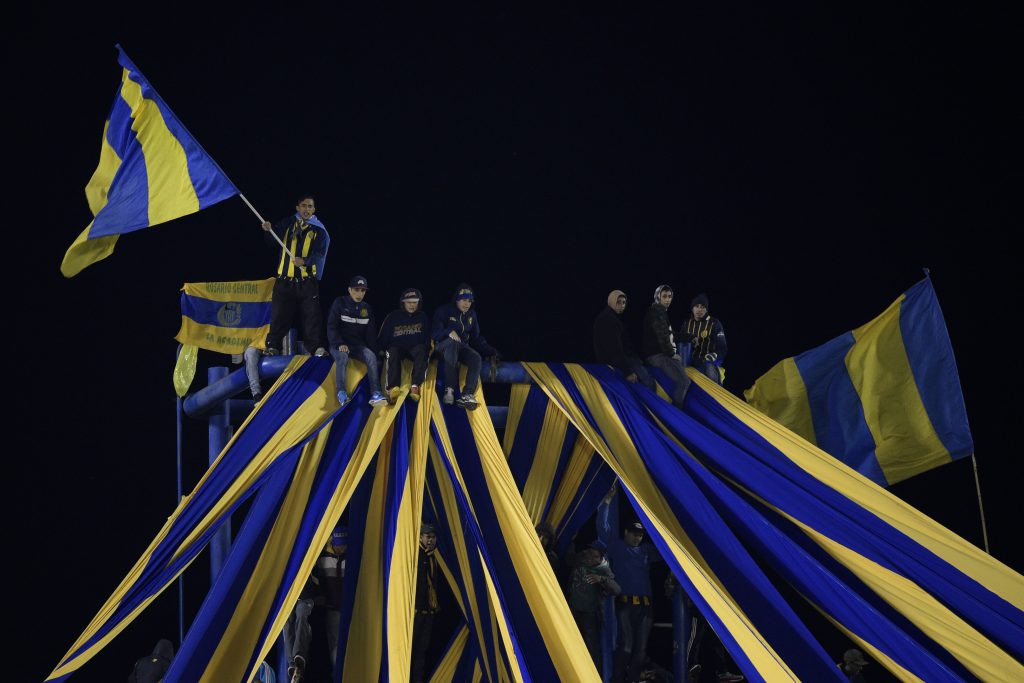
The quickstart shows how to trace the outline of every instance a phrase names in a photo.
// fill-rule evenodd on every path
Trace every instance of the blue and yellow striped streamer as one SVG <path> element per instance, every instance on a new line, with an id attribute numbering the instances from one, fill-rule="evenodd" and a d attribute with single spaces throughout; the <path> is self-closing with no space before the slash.
<path id="1" fill-rule="evenodd" d="M 585 439 L 570 425 L 558 406 L 553 405 L 540 387 L 531 384 L 513 386 L 503 444 L 510 468 L 533 522 L 547 521 L 556 530 L 555 548 L 560 554 L 593 512 L 600 500 L 611 486 L 615 476 Z"/>
<path id="2" fill-rule="evenodd" d="M 243 680 L 252 675 L 268 653 L 288 617 L 316 560 L 359 482 L 403 406 L 401 400 L 397 405 L 371 409 L 366 402 L 368 389 L 361 385 L 350 403 L 338 412 L 329 434 L 321 433 L 319 439 L 326 442 L 324 457 L 317 460 L 314 452 L 304 453 L 292 478 L 290 487 L 265 543 L 247 545 L 238 540 L 232 550 L 229 565 L 243 567 L 236 575 L 229 574 L 226 567 L 213 590 L 219 591 L 197 618 L 182 649 L 191 648 L 181 671 L 179 680 L 219 681 L 224 680 Z M 248 573 L 243 569 L 254 560 L 255 564 Z M 236 562 L 233 557 L 236 552 L 243 558 Z"/>
<path id="3" fill-rule="evenodd" d="M 734 441 L 766 468 L 753 477 L 729 470 L 729 475 L 764 499 L 764 504 L 795 525 L 821 550 L 848 570 L 884 601 L 980 678 L 988 680 L 1013 680 L 1024 676 L 1024 578 L 848 468 L 725 392 L 697 379 L 700 389 L 694 392 L 693 409 L 726 438 Z M 776 469 L 780 474 L 771 478 L 766 472 Z"/>
<path id="4" fill-rule="evenodd" d="M 871 650 L 888 659 L 888 668 L 908 681 L 919 675 L 924 680 L 962 680 L 956 676 L 967 672 L 901 616 L 883 606 L 836 562 L 823 561 L 822 553 L 810 552 L 805 538 L 794 538 L 792 525 L 764 508 L 745 485 L 761 488 L 772 485 L 773 472 L 761 467 L 755 459 L 708 427 L 709 420 L 696 421 L 688 414 L 682 414 L 652 395 L 635 392 L 659 423 L 708 469 L 693 469 L 714 508 L 759 561 L 784 577 L 813 604 L 851 633 L 863 637 L 862 644 L 879 644 Z M 701 389 L 694 386 L 688 408 L 702 402 Z M 730 476 L 736 470 L 748 473 L 741 483 Z M 790 496 L 808 496 L 806 491 L 793 491 Z M 740 484 L 738 494 L 730 484 Z M 793 658 L 787 655 L 787 663 L 793 664 Z"/>
<path id="5" fill-rule="evenodd" d="M 652 424 L 645 435 L 635 430 L 642 427 L 645 411 L 617 413 L 626 407 L 617 397 L 607 395 L 598 381 L 582 367 L 573 365 L 547 367 L 541 364 L 525 364 L 532 377 L 566 409 L 573 422 L 616 471 L 637 512 L 674 574 L 703 612 L 748 679 L 770 681 L 806 678 L 817 680 L 841 680 L 834 665 L 777 597 L 766 580 L 753 581 L 760 573 L 752 560 L 746 560 L 739 544 L 730 540 L 728 528 L 701 504 L 701 494 L 687 484 L 687 477 L 664 452 L 671 442 L 654 434 Z M 798 657 L 783 658 L 782 653 L 800 652 Z M 671 482 L 672 486 L 659 486 L 658 482 Z M 656 395 L 641 387 L 655 400 Z M 612 372 L 602 365 L 599 370 Z"/>
<path id="6" fill-rule="evenodd" d="M 240 193 L 212 159 L 185 128 L 136 66 L 118 45 L 118 62 L 123 68 L 121 85 L 105 124 L 99 164 L 85 190 L 94 219 L 68 249 L 60 268 L 65 277 L 72 277 L 91 264 L 110 255 L 119 235 L 155 225 L 195 212 Z"/>
<path id="7" fill-rule="evenodd" d="M 248 345 L 262 349 L 265 345 L 265 339 L 270 323 L 271 302 L 274 278 L 255 281 L 187 283 L 182 287 L 181 304 L 181 327 L 175 338 L 181 344 L 194 346 L 216 352 L 232 354 L 242 353 Z"/>
<path id="8" fill-rule="evenodd" d="M 904 293 L 878 318 L 821 346 L 780 362 L 744 393 L 749 402 L 764 413 L 881 485 L 889 485 L 973 453 L 973 445 L 952 348 L 931 280 L 926 278 Z"/>
<path id="9" fill-rule="evenodd" d="M 257 411 L 246 420 L 190 495 L 181 502 L 152 543 L 47 679 L 62 680 L 83 665 L 134 619 L 168 585 L 191 563 L 217 530 L 230 516 L 268 477 L 267 470 L 282 454 L 307 442 L 323 427 L 337 408 L 337 401 L 330 405 L 331 390 L 324 383 L 334 384 L 330 361 L 299 357 L 290 364 Z"/>

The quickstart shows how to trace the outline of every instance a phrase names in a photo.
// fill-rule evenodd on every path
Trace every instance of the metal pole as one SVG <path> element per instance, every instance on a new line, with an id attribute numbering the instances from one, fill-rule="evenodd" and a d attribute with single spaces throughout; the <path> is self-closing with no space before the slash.
<path id="1" fill-rule="evenodd" d="M 687 653 L 690 617 L 687 613 L 684 595 L 681 585 L 677 582 L 672 595 L 673 629 L 672 659 L 673 663 L 673 675 L 675 681 L 688 681 L 689 674 L 688 670 Z"/>
<path id="2" fill-rule="evenodd" d="M 230 418 L 228 404 L 224 402 L 208 415 L 209 465 L 213 464 L 230 439 Z M 229 518 L 213 537 L 210 544 L 211 578 L 211 586 L 216 579 L 225 562 L 231 546 L 231 522 Z M 227 367 L 220 366 L 208 368 L 208 384 L 211 385 L 227 376 L 230 371 Z"/>
<path id="3" fill-rule="evenodd" d="M 182 399 L 176 396 L 176 420 L 177 454 L 177 504 L 180 504 L 183 496 L 182 483 L 182 453 L 183 449 L 182 422 L 183 411 L 182 406 Z M 184 590 L 183 573 L 178 576 L 178 607 L 179 629 L 179 648 L 184 639 Z"/>
<path id="4" fill-rule="evenodd" d="M 239 196 L 242 200 L 260 221 L 261 225 L 266 222 L 261 215 L 243 194 L 239 193 Z M 294 258 L 294 256 L 272 229 L 268 231 L 290 257 Z"/>
<path id="5" fill-rule="evenodd" d="M 182 397 L 176 397 L 176 460 L 177 494 L 176 505 L 180 505 L 183 495 L 182 471 L 183 449 L 183 431 L 182 427 L 183 407 Z M 179 649 L 184 640 L 184 589 L 183 574 L 179 574 L 178 581 L 178 587 Z M 180 356 L 182 345 L 178 343 L 176 351 L 176 360 Z"/>
<path id="6" fill-rule="evenodd" d="M 973 466 L 974 477 L 975 481 L 982 529 L 983 537 L 984 549 L 987 554 L 990 554 L 989 543 L 987 533 L 987 526 L 983 506 L 977 462 L 975 454 L 972 453 L 971 458 Z"/>

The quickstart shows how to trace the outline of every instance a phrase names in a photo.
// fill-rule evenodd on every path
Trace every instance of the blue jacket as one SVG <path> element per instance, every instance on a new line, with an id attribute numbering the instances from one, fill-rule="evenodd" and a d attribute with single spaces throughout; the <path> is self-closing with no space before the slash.
<path id="1" fill-rule="evenodd" d="M 430 341 L 429 330 L 429 320 L 427 314 L 421 310 L 417 310 L 413 313 L 406 312 L 403 307 L 390 312 L 383 322 L 378 338 L 379 348 L 387 349 L 393 346 L 408 350 L 417 345 L 428 346 Z"/>
<path id="2" fill-rule="evenodd" d="M 435 310 L 431 337 L 438 342 L 448 338 L 451 331 L 455 331 L 460 337 L 463 342 L 467 343 L 484 357 L 496 355 L 497 351 L 488 343 L 481 333 L 477 312 L 472 307 L 464 314 L 453 301 Z"/>
<path id="3" fill-rule="evenodd" d="M 336 350 L 340 345 L 356 346 L 365 346 L 376 353 L 377 330 L 372 308 L 365 300 L 357 303 L 349 295 L 334 299 L 328 317 L 328 339 L 331 347 Z"/>
<path id="4" fill-rule="evenodd" d="M 629 545 L 620 537 L 615 537 L 609 523 L 609 503 L 602 503 L 598 506 L 597 521 L 598 537 L 607 544 L 606 554 L 623 595 L 651 596 L 650 565 L 662 560 L 655 546 L 647 541 L 635 547 Z"/>

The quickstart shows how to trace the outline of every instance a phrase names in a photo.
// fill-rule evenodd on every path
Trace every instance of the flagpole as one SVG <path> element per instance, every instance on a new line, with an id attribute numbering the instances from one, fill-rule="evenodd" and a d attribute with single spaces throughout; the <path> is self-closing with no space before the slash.
<path id="1" fill-rule="evenodd" d="M 242 193 L 239 193 L 239 196 L 242 200 L 260 221 L 261 225 L 266 222 L 265 220 L 256 209 Z M 268 231 L 291 258 L 295 258 L 291 251 L 286 246 L 273 230 Z"/>
<path id="2" fill-rule="evenodd" d="M 983 507 L 977 461 L 974 453 L 971 456 L 978 499 L 979 508 L 983 537 L 984 549 L 987 554 L 991 554 L 989 548 L 986 521 Z"/>

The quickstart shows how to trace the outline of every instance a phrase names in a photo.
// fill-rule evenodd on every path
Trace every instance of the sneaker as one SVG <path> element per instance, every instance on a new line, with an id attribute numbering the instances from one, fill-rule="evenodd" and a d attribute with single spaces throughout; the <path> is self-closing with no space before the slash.
<path id="1" fill-rule="evenodd" d="M 280 350 L 272 347 L 267 347 L 263 352 L 263 356 L 275 356 L 280 355 Z"/>
<path id="2" fill-rule="evenodd" d="M 475 410 L 479 405 L 474 396 L 468 393 L 463 393 L 455 404 L 467 410 Z"/>
<path id="3" fill-rule="evenodd" d="M 392 387 L 388 393 L 388 400 L 390 404 L 394 405 L 397 401 L 400 395 L 401 391 L 399 387 Z"/>
<path id="4" fill-rule="evenodd" d="M 328 355 L 326 349 L 323 347 L 318 347 L 315 351 L 313 355 L 317 357 L 324 357 Z"/>
<path id="5" fill-rule="evenodd" d="M 257 392 L 253 394 L 253 398 L 254 404 L 258 404 L 263 399 L 264 395 L 260 392 Z"/>
<path id="6" fill-rule="evenodd" d="M 739 674 L 735 674 L 730 672 L 719 673 L 717 677 L 719 682 L 726 683 L 733 683 L 745 680 L 744 676 Z"/>
<path id="7" fill-rule="evenodd" d="M 455 401 L 454 394 L 454 390 L 451 388 L 446 388 L 443 399 L 443 403 L 446 405 L 453 405 Z"/>
<path id="8" fill-rule="evenodd" d="M 337 393 L 337 398 L 340 405 L 343 406 L 349 401 L 347 394 L 344 390 L 339 390 Z"/>
<path id="9" fill-rule="evenodd" d="M 414 401 L 418 401 L 420 397 L 420 390 L 418 385 L 414 384 L 410 386 L 409 394 L 410 398 Z"/>
<path id="10" fill-rule="evenodd" d="M 290 677 L 290 683 L 302 683 L 305 665 L 305 661 L 304 657 L 300 655 L 296 655 L 293 660 L 293 664 L 288 670 Z"/>
<path id="11" fill-rule="evenodd" d="M 381 391 L 377 391 L 372 394 L 368 403 L 372 406 L 380 405 L 380 404 L 388 402 L 388 398 Z"/>

